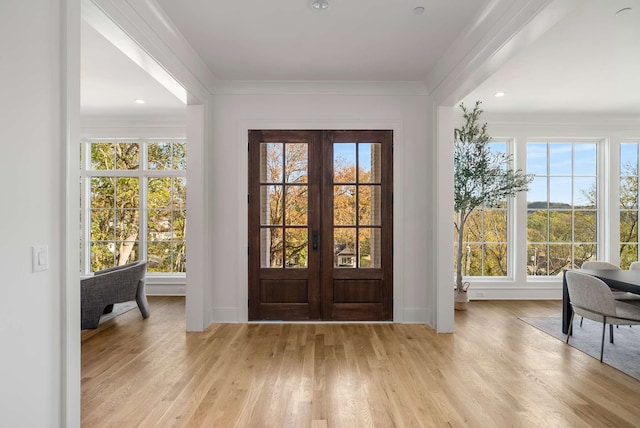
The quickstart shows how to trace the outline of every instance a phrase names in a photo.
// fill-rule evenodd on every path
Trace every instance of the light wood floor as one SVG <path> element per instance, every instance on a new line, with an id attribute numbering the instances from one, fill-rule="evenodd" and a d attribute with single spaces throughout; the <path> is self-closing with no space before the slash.
<path id="1" fill-rule="evenodd" d="M 184 333 L 184 299 L 151 297 L 151 317 L 143 321 L 136 309 L 120 316 L 95 330 L 82 332 L 82 427 L 173 427 L 428 427 L 432 426 L 477 427 L 601 427 L 640 426 L 640 382 L 518 320 L 519 316 L 551 316 L 560 314 L 560 301 L 472 302 L 468 313 L 456 313 L 456 334 L 437 334 L 424 325 L 376 324 L 216 324 L 203 333 Z"/>

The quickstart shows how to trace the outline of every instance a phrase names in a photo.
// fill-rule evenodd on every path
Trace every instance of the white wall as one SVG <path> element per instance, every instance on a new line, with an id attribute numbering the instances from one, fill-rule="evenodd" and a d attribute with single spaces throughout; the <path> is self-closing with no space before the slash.
<path id="1" fill-rule="evenodd" d="M 429 147 L 430 123 L 427 118 L 427 98 L 414 88 L 397 87 L 381 84 L 353 89 L 351 85 L 325 85 L 321 88 L 297 83 L 289 87 L 281 85 L 274 90 L 265 84 L 214 95 L 213 114 L 213 140 L 209 157 L 210 224 L 212 228 L 211 245 L 212 302 L 213 308 L 212 321 L 247 321 L 247 176 L 247 129 L 394 129 L 394 320 L 398 322 L 433 322 L 433 304 L 428 297 L 434 295 L 428 291 L 434 287 L 434 276 L 430 268 L 432 220 L 432 192 L 429 186 L 434 168 L 433 156 Z"/>
<path id="2" fill-rule="evenodd" d="M 0 341 L 2 349 L 0 360 L 0 427 L 53 427 L 61 425 L 61 332 L 63 328 L 61 311 L 63 251 L 63 190 L 64 147 L 61 136 L 61 89 L 59 28 L 60 6 L 57 0 L 3 0 L 0 4 L 0 14 L 3 18 L 0 28 L 0 50 L 3 55 L 0 71 L 1 92 L 0 105 L 0 140 L 2 144 L 0 163 L 2 208 L 0 212 L 0 268 L 3 278 L 0 288 Z M 37 273 L 31 272 L 31 248 L 32 244 L 46 244 L 49 250 L 49 270 Z"/>

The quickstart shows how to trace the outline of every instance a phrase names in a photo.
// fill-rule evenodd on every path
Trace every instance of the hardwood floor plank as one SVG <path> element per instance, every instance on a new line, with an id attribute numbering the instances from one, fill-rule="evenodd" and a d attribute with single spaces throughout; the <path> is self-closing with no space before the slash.
<path id="1" fill-rule="evenodd" d="M 553 426 L 632 427 L 640 422 L 640 382 L 522 322 L 517 317 L 559 316 L 559 301 L 474 301 L 467 312 L 456 313 L 456 334 L 438 334 L 424 325 L 386 324 L 284 324 L 280 323 L 216 324 L 201 333 L 184 332 L 184 299 L 176 297 L 149 297 L 153 316 L 144 321 L 136 311 L 127 312 L 91 331 L 82 332 L 82 425 L 93 427 L 330 427 Z"/>

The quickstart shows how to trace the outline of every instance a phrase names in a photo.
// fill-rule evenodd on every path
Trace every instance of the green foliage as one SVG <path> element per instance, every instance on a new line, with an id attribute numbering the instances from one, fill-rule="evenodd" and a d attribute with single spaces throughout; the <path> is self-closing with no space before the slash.
<path id="1" fill-rule="evenodd" d="M 491 151 L 488 145 L 492 139 L 487 132 L 487 124 L 479 122 L 482 112 L 479 100 L 470 112 L 463 104 L 460 105 L 465 122 L 463 126 L 454 130 L 455 145 L 454 150 L 454 208 L 456 215 L 454 224 L 457 235 L 456 278 L 456 286 L 459 291 L 463 290 L 462 276 L 463 242 L 465 224 L 470 214 L 480 206 L 491 207 L 503 204 L 506 199 L 513 197 L 519 192 L 528 190 L 528 185 L 532 180 L 534 176 L 526 175 L 520 170 L 514 170 L 509 166 L 512 160 L 511 156 L 498 152 Z"/>

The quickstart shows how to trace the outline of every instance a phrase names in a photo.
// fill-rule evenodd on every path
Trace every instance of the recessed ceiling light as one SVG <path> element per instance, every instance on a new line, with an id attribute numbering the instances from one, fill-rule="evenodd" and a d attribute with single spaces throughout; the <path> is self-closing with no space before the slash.
<path id="1" fill-rule="evenodd" d="M 311 4 L 311 6 L 315 9 L 321 10 L 326 9 L 329 7 L 329 4 L 327 0 L 313 0 Z"/>
<path id="2" fill-rule="evenodd" d="M 497 92 L 495 95 L 495 97 L 500 98 L 505 96 L 505 92 Z"/>
<path id="3" fill-rule="evenodd" d="M 145 102 L 145 101 L 141 99 L 137 99 L 134 101 L 138 104 L 144 104 Z"/>
<path id="4" fill-rule="evenodd" d="M 425 12 L 425 8 L 421 6 L 420 6 L 413 8 L 413 13 L 417 15 L 422 14 Z"/>

